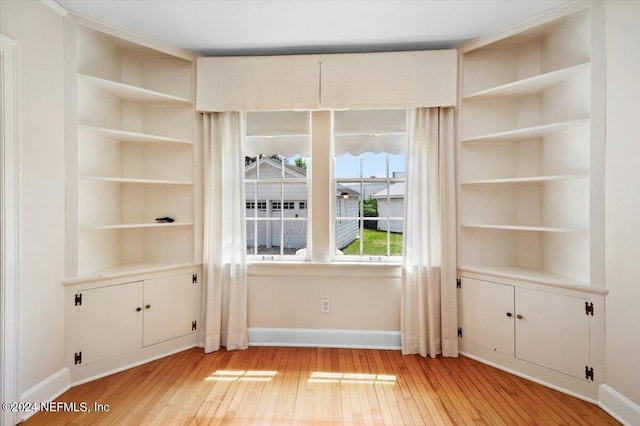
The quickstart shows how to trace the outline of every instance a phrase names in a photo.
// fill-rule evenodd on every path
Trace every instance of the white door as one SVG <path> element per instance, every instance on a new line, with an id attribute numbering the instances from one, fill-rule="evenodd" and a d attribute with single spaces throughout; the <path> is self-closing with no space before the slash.
<path id="1" fill-rule="evenodd" d="M 460 327 L 462 328 L 462 337 L 463 341 L 472 343 L 510 356 L 514 356 L 514 286 L 500 284 L 468 278 L 462 278 L 459 296 Z"/>
<path id="2" fill-rule="evenodd" d="M 135 350 L 141 348 L 142 328 L 142 317 L 143 283 L 139 281 L 129 283 L 81 291 L 82 297 L 82 303 L 79 307 L 78 320 L 78 348 L 82 353 L 82 365 L 88 364 Z"/>
<path id="3" fill-rule="evenodd" d="M 586 298 L 562 295 L 541 291 L 518 288 L 516 292 L 516 313 L 518 317 L 516 321 L 516 357 L 578 378 L 585 379 L 585 366 L 590 365 L 589 337 L 590 333 L 590 316 L 585 313 Z"/>
<path id="4" fill-rule="evenodd" d="M 144 317 L 143 346 L 148 346 L 182 336 L 195 333 L 192 329 L 192 322 L 199 320 L 199 314 L 200 276 L 197 283 L 193 283 L 192 274 L 188 273 L 144 281 Z"/>

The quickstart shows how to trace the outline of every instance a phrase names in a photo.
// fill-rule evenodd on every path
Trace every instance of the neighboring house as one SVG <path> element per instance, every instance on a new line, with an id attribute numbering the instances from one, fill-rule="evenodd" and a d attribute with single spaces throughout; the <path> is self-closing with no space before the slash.
<path id="1" fill-rule="evenodd" d="M 405 182 L 399 182 L 389 186 L 388 190 L 386 188 L 372 195 L 373 198 L 377 200 L 378 204 L 378 217 L 393 217 L 404 218 Z M 390 231 L 396 233 L 403 233 L 403 220 L 389 220 L 390 227 Z M 385 219 L 378 221 L 378 230 L 386 231 L 388 223 Z"/>
<path id="2" fill-rule="evenodd" d="M 289 220 L 295 218 L 307 218 L 308 207 L 306 183 L 287 182 L 283 183 L 277 182 L 270 183 L 264 182 L 257 185 L 248 182 L 245 187 L 246 219 L 257 218 L 257 246 L 267 248 L 280 247 L 281 235 L 281 221 L 259 220 L 266 218 L 278 218 L 283 217 L 284 225 L 282 239 L 284 248 L 294 250 L 306 247 L 307 235 L 307 221 Z M 337 216 L 357 216 L 358 212 L 359 192 L 339 185 L 336 192 L 336 202 Z M 339 221 L 336 225 L 336 244 L 338 249 L 345 247 L 358 237 L 358 221 Z M 268 157 L 263 157 L 259 159 L 260 169 L 260 179 L 272 180 L 281 178 L 281 162 Z M 291 164 L 285 164 L 284 173 L 286 178 L 306 178 L 306 170 Z M 247 220 L 247 246 L 254 246 L 256 237 L 256 228 L 253 221 Z M 257 179 L 257 161 L 247 165 L 245 169 L 245 179 Z M 349 194 L 348 199 L 344 198 L 343 194 Z"/>

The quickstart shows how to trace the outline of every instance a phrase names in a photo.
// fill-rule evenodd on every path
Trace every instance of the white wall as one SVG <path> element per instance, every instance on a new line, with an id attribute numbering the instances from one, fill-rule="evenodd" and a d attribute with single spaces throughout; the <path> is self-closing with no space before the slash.
<path id="1" fill-rule="evenodd" d="M 63 54 L 63 17 L 42 2 L 30 1 L 2 1 L 0 3 L 0 31 L 20 44 L 20 126 L 21 226 L 20 280 L 19 284 L 21 389 L 22 393 L 64 368 L 64 292 L 60 282 L 63 278 L 65 261 L 64 257 L 65 207 Z"/>
<path id="2" fill-rule="evenodd" d="M 610 292 L 606 300 L 606 384 L 640 406 L 640 370 L 637 365 L 640 358 L 640 236 L 640 129 L 638 125 L 640 90 L 640 60 L 637 52 L 640 47 L 640 34 L 637 25 L 640 20 L 640 1 L 607 1 L 606 8 L 607 87 L 606 144 L 606 280 Z"/>
<path id="3" fill-rule="evenodd" d="M 400 331 L 400 268 L 379 265 L 365 266 L 327 264 L 321 265 L 284 265 L 272 264 L 258 265 L 254 264 L 249 267 L 248 296 L 248 319 L 250 328 L 283 328 Z M 330 298 L 331 313 L 321 313 L 321 298 Z"/>

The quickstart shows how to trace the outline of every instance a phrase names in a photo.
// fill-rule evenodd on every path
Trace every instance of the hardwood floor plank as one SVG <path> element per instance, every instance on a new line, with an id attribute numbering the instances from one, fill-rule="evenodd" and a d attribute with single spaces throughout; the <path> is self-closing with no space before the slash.
<path id="1" fill-rule="evenodd" d="M 41 412 L 26 421 L 25 425 L 279 425 L 594 425 L 617 425 L 616 420 L 596 406 L 467 358 L 424 358 L 393 351 L 310 348 L 282 348 L 252 347 L 245 351 L 205 353 L 201 349 L 195 348 L 70 389 L 59 397 L 57 401 L 87 403 L 92 410 L 95 402 L 109 405 L 109 412 Z"/>

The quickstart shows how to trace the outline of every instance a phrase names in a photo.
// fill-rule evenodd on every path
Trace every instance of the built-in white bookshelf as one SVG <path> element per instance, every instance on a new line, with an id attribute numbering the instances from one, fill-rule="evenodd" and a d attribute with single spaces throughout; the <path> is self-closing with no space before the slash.
<path id="1" fill-rule="evenodd" d="M 76 201 L 77 205 L 76 230 L 77 239 L 76 276 L 103 276 L 125 270 L 132 272 L 149 269 L 149 264 L 161 268 L 194 263 L 195 255 L 195 225 L 196 219 L 194 183 L 196 179 L 194 164 L 194 58 L 183 54 L 173 54 L 170 49 L 158 49 L 156 44 L 90 23 L 79 22 L 74 33 L 75 44 L 77 135 Z M 170 217 L 174 222 L 164 222 L 156 219 Z"/>
<path id="2" fill-rule="evenodd" d="M 592 165 L 595 151 L 602 140 L 593 130 L 599 128 L 599 116 L 594 117 L 592 105 L 594 81 L 592 74 L 591 18 L 589 7 L 577 7 L 554 19 L 518 32 L 512 31 L 488 40 L 468 44 L 460 49 L 460 80 L 458 170 L 459 269 L 533 281 L 575 285 L 602 285 L 601 276 L 592 277 L 594 246 L 594 228 L 598 233 L 599 214 L 593 214 L 594 169 L 599 180 L 600 167 Z"/>

